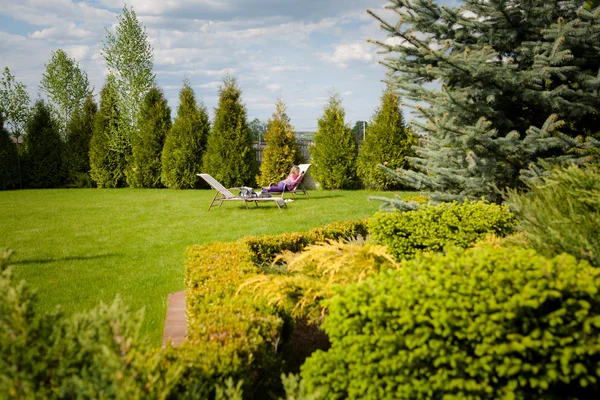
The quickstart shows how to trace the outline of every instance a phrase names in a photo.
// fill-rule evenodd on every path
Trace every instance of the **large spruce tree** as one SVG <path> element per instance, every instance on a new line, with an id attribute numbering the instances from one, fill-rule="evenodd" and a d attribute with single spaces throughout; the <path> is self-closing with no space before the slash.
<path id="1" fill-rule="evenodd" d="M 91 183 L 90 170 L 90 158 L 89 154 L 90 148 L 90 143 L 94 127 L 94 118 L 98 108 L 93 97 L 90 93 L 83 103 L 82 107 L 78 108 L 72 113 L 71 118 L 67 126 L 67 130 L 65 154 L 65 160 L 67 164 L 67 184 L 76 187 L 89 187 Z"/>
<path id="2" fill-rule="evenodd" d="M 318 128 L 314 136 L 315 143 L 310 152 L 313 165 L 312 175 L 323 189 L 355 189 L 358 184 L 358 179 L 356 174 L 357 144 L 351 129 L 345 123 L 345 113 L 338 94 L 334 93 L 330 97 L 324 109 L 322 117 L 318 121 Z"/>
<path id="3" fill-rule="evenodd" d="M 271 118 L 268 122 L 267 130 L 264 137 L 266 142 L 266 146 L 263 152 L 262 163 L 260 167 L 260 174 L 257 180 L 258 184 L 265 187 L 271 183 L 276 183 L 285 178 L 290 171 L 293 165 L 298 164 L 301 156 L 296 139 L 294 128 L 290 125 L 290 119 L 286 113 L 286 106 L 280 98 L 276 104 L 276 110 Z"/>
<path id="4" fill-rule="evenodd" d="M 215 121 L 208 139 L 207 148 L 203 162 L 203 170 L 227 187 L 252 186 L 255 182 L 257 171 L 256 157 L 246 119 L 246 109 L 241 100 L 241 91 L 235 78 L 228 75 L 223 79 L 223 84 L 219 91 L 219 102 L 215 112 Z"/>
<path id="5" fill-rule="evenodd" d="M 423 1 L 393 0 L 388 7 L 398 14 L 400 20 L 388 23 L 371 12 L 381 23 L 390 36 L 386 43 L 376 42 L 391 53 L 383 63 L 388 67 L 388 83 L 405 99 L 417 103 L 420 116 L 414 123 L 426 136 L 412 163 L 420 172 L 401 171 L 402 180 L 414 187 L 431 190 L 433 200 L 444 200 L 485 197 L 496 201 L 502 199 L 498 189 L 521 186 L 522 180 L 539 172 L 542 161 L 558 162 L 570 158 L 575 161 L 572 150 L 581 146 L 586 137 L 597 131 L 600 123 L 599 71 L 600 59 L 600 10 L 585 10 L 583 1 L 492 1 L 468 0 L 456 7 L 442 6 L 433 0 Z"/>
<path id="6" fill-rule="evenodd" d="M 25 180 L 30 188 L 54 188 L 63 186 L 65 182 L 65 178 L 66 166 L 63 162 L 63 152 L 64 144 L 61 138 L 59 130 L 58 123 L 53 119 L 51 109 L 43 100 L 37 100 L 34 106 L 31 119 L 26 123 L 25 128 L 24 144 L 25 150 Z"/>
<path id="7" fill-rule="evenodd" d="M 3 113 L 0 109 L 0 190 L 10 189 L 19 187 L 19 161 L 17 145 L 12 139 L 8 131 L 4 126 L 4 118 Z"/>
<path id="8" fill-rule="evenodd" d="M 145 96 L 138 121 L 139 129 L 132 137 L 132 153 L 129 159 L 127 171 L 127 182 L 131 187 L 146 188 L 156 188 L 161 186 L 162 161 L 161 157 L 166 136 L 171 128 L 171 112 L 163 93 L 160 89 L 153 87 Z"/>
<path id="9" fill-rule="evenodd" d="M 199 179 L 196 174 L 202 172 L 202 161 L 210 128 L 209 118 L 206 110 L 202 103 L 198 104 L 193 89 L 186 79 L 179 95 L 179 105 L 176 118 L 171 129 L 167 135 L 162 154 L 162 170 L 161 181 L 166 187 L 177 189 L 198 187 Z"/>
<path id="10" fill-rule="evenodd" d="M 91 169 L 90 173 L 92 178 L 99 188 L 111 188 L 125 186 L 125 181 L 126 155 L 130 153 L 128 138 L 124 137 L 120 128 L 121 120 L 120 112 L 118 107 L 117 94 L 114 87 L 114 83 L 109 75 L 109 79 L 101 91 L 100 108 L 95 118 L 92 139 L 90 145 L 90 161 Z"/>
<path id="11" fill-rule="evenodd" d="M 412 147 L 417 144 L 417 138 L 405 124 L 397 95 L 388 88 L 383 93 L 380 106 L 376 111 L 371 122 L 366 129 L 366 135 L 359 153 L 357 172 L 362 181 L 367 186 L 380 190 L 399 189 L 399 180 L 384 171 L 378 166 L 383 165 L 390 169 L 406 168 L 408 164 L 406 157 L 414 155 Z"/>

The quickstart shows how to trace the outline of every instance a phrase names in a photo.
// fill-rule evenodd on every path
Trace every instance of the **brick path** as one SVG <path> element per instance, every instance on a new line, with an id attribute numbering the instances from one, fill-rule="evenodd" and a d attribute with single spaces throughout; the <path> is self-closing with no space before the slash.
<path id="1" fill-rule="evenodd" d="M 162 347 L 165 347 L 170 340 L 172 345 L 176 346 L 180 344 L 185 340 L 187 331 L 187 326 L 185 300 L 185 290 L 168 294 L 168 304 L 162 342 Z"/>

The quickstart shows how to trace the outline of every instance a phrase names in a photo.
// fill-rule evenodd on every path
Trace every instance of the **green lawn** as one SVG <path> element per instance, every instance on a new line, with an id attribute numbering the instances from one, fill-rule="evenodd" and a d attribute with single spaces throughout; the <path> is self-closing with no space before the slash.
<path id="1" fill-rule="evenodd" d="M 60 305 L 67 314 L 88 310 L 101 302 L 111 302 L 118 293 L 132 309 L 145 308 L 145 317 L 142 333 L 158 345 L 161 339 L 167 303 L 167 294 L 184 289 L 183 280 L 184 253 L 187 246 L 216 241 L 232 241 L 244 236 L 302 231 L 334 221 L 356 219 L 373 215 L 382 203 L 368 200 L 368 196 L 382 194 L 368 191 L 310 191 L 311 200 L 301 195 L 283 211 L 279 211 L 274 203 L 269 202 L 247 211 L 241 202 L 224 203 L 222 207 L 206 211 L 215 192 L 207 190 L 65 189 L 0 192 L 0 248 L 6 247 L 16 251 L 12 259 L 16 278 L 25 280 L 38 291 L 42 310 L 51 310 Z"/>

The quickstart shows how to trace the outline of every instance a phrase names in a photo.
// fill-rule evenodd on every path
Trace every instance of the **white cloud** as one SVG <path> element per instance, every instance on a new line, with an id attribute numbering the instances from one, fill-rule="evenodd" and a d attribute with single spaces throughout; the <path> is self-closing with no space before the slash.
<path id="1" fill-rule="evenodd" d="M 341 67 L 346 67 L 349 62 L 356 61 L 365 63 L 369 63 L 373 62 L 374 58 L 373 54 L 371 53 L 372 49 L 366 43 L 358 42 L 346 43 L 337 45 L 333 54 L 334 55 L 325 54 L 321 55 L 321 59 L 327 62 L 334 63 Z"/>
<path id="2" fill-rule="evenodd" d="M 275 92 L 281 89 L 281 85 L 279 84 L 271 83 L 273 84 L 269 84 L 266 86 L 270 91 Z"/>
<path id="3" fill-rule="evenodd" d="M 196 85 L 197 87 L 202 88 L 208 88 L 212 89 L 219 88 L 222 84 L 222 82 L 220 81 L 214 81 L 204 84 Z"/>
<path id="4" fill-rule="evenodd" d="M 55 26 L 34 32 L 28 36 L 34 39 L 40 39 L 56 41 L 63 41 L 67 40 L 80 41 L 85 41 L 95 37 L 95 33 L 89 30 L 79 27 L 74 22 L 68 22 L 70 23 Z"/>
<path id="5" fill-rule="evenodd" d="M 346 97 L 351 96 L 353 92 L 351 90 L 347 90 L 347 91 L 342 92 L 342 96 Z"/>

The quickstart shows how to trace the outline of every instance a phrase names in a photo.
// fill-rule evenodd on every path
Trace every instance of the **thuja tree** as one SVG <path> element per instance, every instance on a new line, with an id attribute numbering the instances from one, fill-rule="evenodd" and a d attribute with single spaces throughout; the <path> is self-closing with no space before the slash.
<path id="1" fill-rule="evenodd" d="M 126 155 L 130 153 L 129 142 L 128 138 L 123 136 L 123 132 L 120 128 L 121 120 L 117 96 L 112 78 L 109 75 L 109 79 L 101 91 L 100 108 L 95 118 L 92 139 L 90 145 L 90 161 L 91 169 L 90 173 L 92 178 L 99 188 L 111 188 L 125 186 L 125 181 Z"/>
<path id="2" fill-rule="evenodd" d="M 413 146 L 417 144 L 417 138 L 405 124 L 397 95 L 392 90 L 388 89 L 383 92 L 380 106 L 376 111 L 372 121 L 366 129 L 366 134 L 358 158 L 357 172 L 364 185 L 381 190 L 399 189 L 399 181 L 379 167 L 382 165 L 391 169 L 406 168 L 408 164 L 407 157 L 414 155 Z"/>
<path id="3" fill-rule="evenodd" d="M 263 152 L 263 156 L 262 163 L 260 167 L 260 174 L 257 179 L 258 185 L 265 186 L 273 182 L 278 182 L 286 177 L 293 165 L 299 163 L 300 159 L 300 152 L 296 140 L 294 128 L 290 125 L 290 119 L 286 113 L 286 107 L 283 101 L 279 99 L 276 104 L 276 110 L 271 118 L 268 122 L 268 127 L 265 136 L 266 146 Z"/>
<path id="4" fill-rule="evenodd" d="M 213 176 L 216 180 L 229 187 L 245 185 L 249 186 L 254 184 L 257 171 L 257 165 L 255 157 L 255 151 L 252 146 L 252 141 L 247 124 L 246 109 L 241 100 L 241 91 L 235 79 L 229 75 L 224 78 L 223 83 L 219 91 L 219 102 L 215 112 L 215 120 L 208 139 L 207 148 L 203 161 L 203 170 Z"/>
<path id="5" fill-rule="evenodd" d="M 8 132 L 4 127 L 4 121 L 3 112 L 0 110 L 0 190 L 4 190 L 19 187 L 19 168 L 18 164 L 19 162 L 17 145 L 11 138 Z"/>
<path id="6" fill-rule="evenodd" d="M 313 176 L 323 189 L 349 189 L 356 188 L 358 181 L 356 173 L 357 145 L 351 129 L 344 123 L 345 113 L 338 94 L 334 93 L 330 97 L 324 109 L 322 117 L 318 121 L 318 128 L 314 136 L 315 143 L 310 152 L 313 165 Z"/>
<path id="7" fill-rule="evenodd" d="M 133 187 L 155 188 L 161 186 L 162 161 L 161 156 L 166 136 L 171 128 L 171 112 L 163 93 L 160 89 L 153 87 L 145 96 L 138 121 L 139 129 L 132 135 L 132 153 L 129 159 L 127 171 L 127 183 Z"/>
<path id="8" fill-rule="evenodd" d="M 32 188 L 53 188 L 62 186 L 65 182 L 65 173 L 66 169 L 63 160 L 63 152 L 64 144 L 61 138 L 59 130 L 58 123 L 53 119 L 50 107 L 42 100 L 38 100 L 34 106 L 32 116 L 25 126 L 24 146 L 25 150 L 25 173 L 27 185 Z"/>
<path id="9" fill-rule="evenodd" d="M 90 146 L 94 125 L 94 118 L 98 108 L 92 96 L 88 95 L 82 107 L 77 109 L 72 113 L 71 118 L 67 126 L 67 130 L 65 154 L 65 160 L 67 164 L 67 181 L 68 185 L 78 187 L 87 187 L 91 185 L 90 168 L 90 155 L 89 157 Z"/>
<path id="10" fill-rule="evenodd" d="M 426 134 L 425 144 L 411 161 L 418 171 L 401 170 L 398 177 L 411 186 L 431 190 L 433 200 L 444 200 L 485 197 L 494 201 L 501 200 L 498 188 L 521 186 L 523 179 L 540 171 L 539 165 L 543 161 L 559 162 L 575 158 L 569 150 L 583 146 L 586 137 L 597 131 L 600 121 L 599 73 L 600 57 L 600 9 L 586 10 L 582 0 L 549 2 L 541 0 L 522 2 L 468 0 L 456 7 L 441 6 L 434 1 L 392 0 L 388 7 L 398 15 L 398 20 L 389 23 L 373 14 L 390 37 L 386 43 L 374 42 L 390 52 L 383 64 L 388 67 L 387 81 L 405 99 L 425 105 L 416 107 L 422 117 L 414 125 Z"/>
<path id="11" fill-rule="evenodd" d="M 205 152 L 207 139 L 210 129 L 209 117 L 204 106 L 198 103 L 190 83 L 186 79 L 179 95 L 179 106 L 176 118 L 171 129 L 168 133 L 165 142 L 162 155 L 162 170 L 161 181 L 166 187 L 177 189 L 196 187 L 199 183 L 196 174 L 202 171 L 202 158 Z"/>

